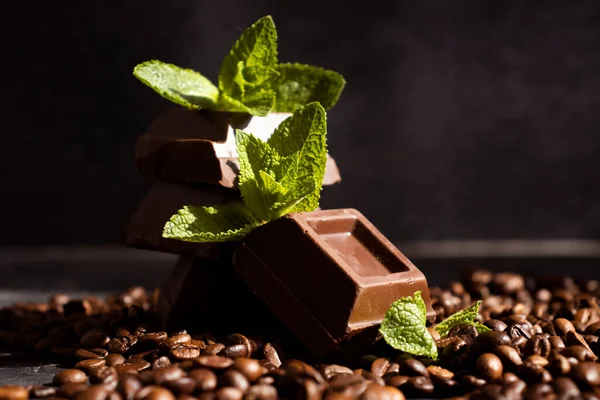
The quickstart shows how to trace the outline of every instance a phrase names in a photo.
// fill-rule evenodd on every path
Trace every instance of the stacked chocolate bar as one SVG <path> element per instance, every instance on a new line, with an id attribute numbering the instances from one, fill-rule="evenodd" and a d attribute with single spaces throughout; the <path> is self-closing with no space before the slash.
<path id="1" fill-rule="evenodd" d="M 255 325 L 262 319 L 269 319 L 271 315 L 262 302 L 240 279 L 230 263 L 236 244 L 194 243 L 162 238 L 164 224 L 185 205 L 204 206 L 222 205 L 240 200 L 240 193 L 236 186 L 237 175 L 239 166 L 235 144 L 234 129 L 241 129 L 266 141 L 280 122 L 292 114 L 272 113 L 265 117 L 253 117 L 249 115 L 223 112 L 192 111 L 176 106 L 164 112 L 136 142 L 135 159 L 138 170 L 144 175 L 156 179 L 154 185 L 127 225 L 123 238 L 124 244 L 131 247 L 171 253 L 180 255 L 172 274 L 161 290 L 160 316 L 166 326 L 172 329 L 191 328 L 229 331 Z M 328 157 L 323 185 L 331 185 L 341 181 L 334 158 Z"/>

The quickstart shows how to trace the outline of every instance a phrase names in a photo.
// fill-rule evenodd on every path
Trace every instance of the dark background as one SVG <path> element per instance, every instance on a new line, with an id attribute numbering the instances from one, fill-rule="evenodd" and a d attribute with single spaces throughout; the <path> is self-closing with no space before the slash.
<path id="1" fill-rule="evenodd" d="M 151 182 L 139 176 L 133 165 L 133 143 L 168 103 L 136 80 L 131 73 L 135 64 L 153 58 L 196 69 L 215 81 L 221 60 L 242 30 L 263 15 L 272 14 L 278 29 L 280 60 L 320 65 L 343 73 L 349 83 L 338 104 L 329 115 L 329 147 L 342 172 L 343 184 L 323 191 L 323 207 L 357 207 L 392 240 L 491 238 L 598 238 L 600 234 L 600 134 L 600 2 L 539 2 L 535 6 L 523 1 L 397 1 L 341 2 L 318 0 L 288 1 L 96 0 L 55 2 L 31 0 L 4 2 L 0 11 L 2 114 L 0 157 L 2 174 L 2 225 L 0 245 L 55 243 L 88 243 L 119 242 L 122 228 L 148 190 Z"/>

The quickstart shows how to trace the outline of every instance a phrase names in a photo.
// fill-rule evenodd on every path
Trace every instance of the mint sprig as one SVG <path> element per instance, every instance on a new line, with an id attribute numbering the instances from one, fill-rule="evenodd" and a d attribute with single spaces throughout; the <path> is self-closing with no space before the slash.
<path id="1" fill-rule="evenodd" d="M 412 297 L 403 298 L 394 302 L 386 313 L 380 327 L 380 332 L 387 343 L 394 348 L 411 354 L 436 359 L 438 355 L 436 343 L 426 327 L 426 307 L 421 295 L 421 291 L 417 291 Z M 452 315 L 440 323 L 434 328 L 442 337 L 447 336 L 450 330 L 454 327 L 461 324 L 473 324 L 479 333 L 490 331 L 488 327 L 475 321 L 478 314 L 481 300 L 473 305 Z"/>
<path id="2" fill-rule="evenodd" d="M 134 67 L 134 75 L 145 84 L 170 101 L 193 110 L 204 109 L 218 111 L 241 112 L 264 117 L 271 111 L 282 112 L 293 112 L 303 105 L 313 102 L 320 102 L 325 109 L 329 109 L 336 104 L 345 85 L 345 79 L 337 72 L 302 64 L 279 64 L 277 57 L 277 33 L 273 19 L 269 16 L 265 16 L 246 29 L 235 43 L 223 61 L 218 78 L 218 87 L 200 73 L 156 60 L 147 61 Z"/>
<path id="3" fill-rule="evenodd" d="M 240 168 L 238 185 L 241 191 L 243 203 L 236 203 L 217 207 L 185 206 L 165 224 L 162 237 L 191 242 L 217 242 L 242 240 L 252 229 L 291 212 L 314 211 L 318 206 L 326 160 L 326 114 L 324 108 L 316 101 L 297 110 L 293 115 L 282 122 L 267 143 L 241 130 L 236 130 L 236 142 Z"/>

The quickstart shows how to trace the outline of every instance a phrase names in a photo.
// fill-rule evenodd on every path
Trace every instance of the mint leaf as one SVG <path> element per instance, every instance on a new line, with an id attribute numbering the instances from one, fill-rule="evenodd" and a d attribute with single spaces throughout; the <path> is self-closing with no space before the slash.
<path id="1" fill-rule="evenodd" d="M 240 130 L 236 130 L 236 143 L 240 168 L 238 185 L 245 203 L 255 216 L 261 220 L 269 221 L 271 216 L 270 209 L 273 203 L 277 201 L 277 192 L 271 182 L 265 180 L 264 175 L 269 175 L 276 181 L 274 169 L 278 167 L 280 162 L 280 158 L 276 151 L 266 143 L 255 137 Z"/>
<path id="2" fill-rule="evenodd" d="M 215 109 L 219 98 L 219 90 L 206 78 L 199 73 L 190 69 L 184 69 L 172 64 L 165 63 L 157 60 L 152 60 L 137 65 L 134 69 L 134 75 L 142 82 L 153 89 L 163 97 L 175 103 L 191 109 Z"/>
<path id="3" fill-rule="evenodd" d="M 295 63 L 286 63 L 277 65 L 277 71 L 280 75 L 275 78 L 272 87 L 277 94 L 275 107 L 275 111 L 282 112 L 292 112 L 304 105 L 313 102 L 318 102 L 327 110 L 331 108 L 337 103 L 346 83 L 342 75 L 336 72 L 317 67 Z"/>
<path id="4" fill-rule="evenodd" d="M 264 67 L 271 66 L 275 67 L 277 63 L 277 34 L 273 20 L 270 16 L 265 16 L 257 21 L 243 32 L 241 36 L 236 42 L 224 60 L 221 67 L 218 80 L 219 89 L 228 96 L 240 100 L 238 94 L 234 92 L 234 81 L 238 73 L 239 69 L 238 65 L 241 63 L 243 67 Z M 254 81 L 264 82 L 262 75 L 255 71 Z"/>
<path id="5" fill-rule="evenodd" d="M 294 172 L 294 177 L 304 176 L 313 178 L 315 189 L 293 208 L 292 211 L 313 211 L 318 207 L 324 174 L 327 154 L 326 143 L 326 112 L 320 104 L 315 102 L 307 105 L 295 111 L 293 115 L 282 122 L 268 140 L 268 144 L 282 157 L 287 157 L 298 152 L 298 162 Z"/>
<path id="6" fill-rule="evenodd" d="M 421 291 L 416 291 L 412 297 L 403 298 L 394 302 L 388 310 L 385 315 L 380 328 L 380 332 L 388 344 L 394 348 L 414 355 L 425 356 L 436 359 L 438 354 L 436 344 L 426 327 L 426 307 L 421 295 Z"/>
<path id="7" fill-rule="evenodd" d="M 478 322 L 476 322 L 475 321 L 474 326 L 478 333 L 490 332 L 492 329 Z"/>
<path id="8" fill-rule="evenodd" d="M 241 112 L 259 116 L 266 116 L 274 106 L 275 98 L 274 94 L 267 91 L 263 93 L 263 98 L 257 95 L 246 103 L 240 101 L 232 98 L 222 93 L 218 101 L 218 108 L 220 111 L 237 112 Z"/>
<path id="9" fill-rule="evenodd" d="M 481 299 L 471 306 L 452 315 L 438 324 L 434 329 L 439 333 L 441 337 L 447 336 L 450 330 L 454 327 L 461 324 L 471 324 L 475 325 L 475 320 L 477 317 L 480 306 L 482 302 Z"/>
<path id="10" fill-rule="evenodd" d="M 199 207 L 191 206 L 186 206 L 182 209 L 167 222 L 162 233 L 164 238 L 170 238 L 190 242 L 220 242 L 240 240 L 244 238 L 250 231 L 260 224 L 243 204 L 230 204 L 225 206 L 208 207 L 204 206 Z"/>

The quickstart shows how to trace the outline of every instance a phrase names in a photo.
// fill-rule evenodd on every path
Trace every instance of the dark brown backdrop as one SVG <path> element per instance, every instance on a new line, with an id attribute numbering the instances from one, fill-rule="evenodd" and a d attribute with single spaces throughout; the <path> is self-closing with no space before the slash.
<path id="1" fill-rule="evenodd" d="M 97 0 L 53 2 L 34 0 L 3 4 L 0 19 L 2 59 L 2 119 L 0 155 L 2 174 L 2 227 L 0 244 L 118 242 L 122 227 L 150 185 L 136 173 L 132 161 L 134 140 L 167 103 L 135 80 L 130 73 L 135 64 L 153 57 L 196 69 L 215 79 L 220 61 L 242 29 L 264 14 L 272 14 L 280 32 L 280 59 L 321 65 L 342 72 L 349 82 L 341 100 L 329 115 L 330 149 L 338 161 L 344 180 L 341 186 L 324 191 L 323 207 L 357 207 L 393 240 L 465 238 L 549 237 L 594 238 L 600 237 L 600 137 L 598 133 L 600 92 L 600 3 L 551 1 L 533 7 L 522 1 L 372 1 L 353 6 L 348 2 L 307 0 L 299 1 Z"/>

